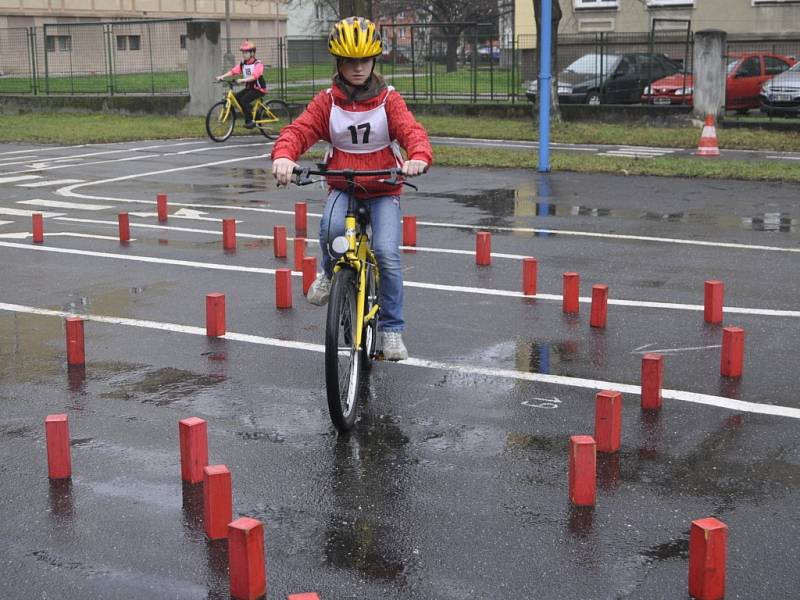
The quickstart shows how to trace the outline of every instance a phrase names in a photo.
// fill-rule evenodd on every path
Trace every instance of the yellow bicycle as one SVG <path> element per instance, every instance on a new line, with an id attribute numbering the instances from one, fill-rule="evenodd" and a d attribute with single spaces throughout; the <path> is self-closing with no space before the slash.
<path id="1" fill-rule="evenodd" d="M 311 175 L 346 181 L 347 188 L 344 192 L 348 205 L 345 221 L 345 234 L 330 241 L 329 255 L 339 257 L 334 266 L 327 314 L 325 344 L 325 368 L 327 401 L 332 422 L 339 431 L 349 431 L 355 422 L 361 393 L 361 370 L 369 368 L 371 360 L 380 357 L 377 344 L 380 307 L 379 300 L 380 272 L 376 257 L 370 247 L 368 231 L 369 219 L 369 202 L 355 200 L 356 177 L 387 177 L 380 181 L 390 186 L 401 184 L 417 189 L 413 185 L 401 179 L 402 175 L 400 168 L 367 171 L 347 170 L 316 170 L 295 167 L 293 180 L 296 185 L 308 185 L 314 182 Z"/>
<path id="2" fill-rule="evenodd" d="M 237 112 L 243 115 L 243 110 L 233 91 L 234 85 L 233 81 L 222 81 L 228 88 L 222 100 L 214 104 L 208 112 L 206 118 L 206 130 L 210 138 L 216 142 L 225 142 L 231 135 L 234 128 Z M 268 139 L 276 139 L 283 127 L 291 123 L 291 113 L 288 106 L 284 101 L 276 99 L 265 101 L 261 97 L 251 102 L 252 119 L 257 129 Z"/>

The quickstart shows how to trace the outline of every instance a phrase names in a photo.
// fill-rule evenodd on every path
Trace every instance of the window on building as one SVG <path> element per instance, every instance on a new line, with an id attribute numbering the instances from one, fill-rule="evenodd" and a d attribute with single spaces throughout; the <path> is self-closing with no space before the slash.
<path id="1" fill-rule="evenodd" d="M 324 5 L 320 2 L 316 2 L 314 6 L 315 14 L 315 20 L 324 20 L 325 16 L 325 9 Z"/>
<path id="2" fill-rule="evenodd" d="M 695 0 L 647 0 L 647 6 L 650 7 L 678 6 L 689 7 L 693 7 L 695 4 Z"/>
<path id="3" fill-rule="evenodd" d="M 618 0 L 574 0 L 574 6 L 576 9 L 595 8 L 617 8 L 619 4 Z"/>
<path id="4" fill-rule="evenodd" d="M 185 34 L 181 34 L 180 37 L 180 48 L 185 50 L 187 46 L 187 37 Z"/>
<path id="5" fill-rule="evenodd" d="M 398 37 L 401 39 L 405 39 L 406 35 L 406 28 L 403 27 L 398 29 Z"/>
<path id="6" fill-rule="evenodd" d="M 141 35 L 116 35 L 117 49 L 119 51 L 137 51 L 141 49 Z M 184 41 L 184 48 L 185 46 L 185 39 Z"/>
<path id="7" fill-rule="evenodd" d="M 48 35 L 46 38 L 46 48 L 47 52 L 71 52 L 71 35 Z"/>
<path id="8" fill-rule="evenodd" d="M 770 4 L 787 3 L 785 4 L 794 3 L 800 3 L 800 0 L 752 0 L 754 4 Z"/>

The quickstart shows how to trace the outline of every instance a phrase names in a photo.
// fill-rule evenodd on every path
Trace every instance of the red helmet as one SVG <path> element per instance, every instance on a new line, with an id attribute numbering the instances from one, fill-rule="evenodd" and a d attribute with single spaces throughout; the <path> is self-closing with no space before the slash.
<path id="1" fill-rule="evenodd" d="M 256 45 L 249 41 L 250 40 L 246 40 L 241 44 L 240 48 L 240 52 L 255 52 L 256 50 Z"/>

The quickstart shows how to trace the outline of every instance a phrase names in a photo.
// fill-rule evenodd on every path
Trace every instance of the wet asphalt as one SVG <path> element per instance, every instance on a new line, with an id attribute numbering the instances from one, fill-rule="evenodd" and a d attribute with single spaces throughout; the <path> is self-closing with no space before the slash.
<path id="1" fill-rule="evenodd" d="M 598 455 L 598 500 L 594 509 L 576 509 L 568 504 L 568 436 L 593 433 L 595 389 L 571 384 L 578 379 L 638 385 L 642 352 L 664 350 L 664 388 L 798 410 L 797 378 L 800 317 L 796 314 L 725 313 L 725 323 L 746 329 L 745 375 L 737 381 L 719 376 L 721 326 L 703 324 L 702 312 L 674 305 L 702 305 L 704 279 L 724 280 L 726 306 L 796 312 L 800 272 L 800 186 L 776 184 L 434 167 L 402 201 L 403 212 L 419 219 L 418 250 L 404 252 L 408 364 L 375 363 L 365 382 L 360 420 L 349 437 L 335 434 L 325 408 L 323 354 L 281 345 L 281 341 L 323 344 L 325 311 L 305 303 L 295 276 L 292 310 L 276 310 L 273 275 L 230 268 L 282 268 L 292 260 L 273 258 L 272 227 L 283 224 L 294 234 L 292 214 L 295 201 L 307 200 L 309 213 L 320 213 L 325 192 L 318 187 L 277 189 L 269 175 L 268 146 L 250 136 L 219 145 L 193 140 L 66 148 L 0 145 L 0 336 L 0 598 L 228 599 L 226 543 L 205 541 L 202 488 L 180 483 L 177 421 L 193 415 L 208 420 L 210 462 L 232 470 L 235 516 L 251 516 L 264 522 L 269 599 L 314 590 L 324 599 L 687 598 L 688 532 L 691 520 L 715 515 L 729 526 L 727 599 L 796 597 L 800 447 L 797 418 L 666 398 L 660 412 L 642 412 L 637 393 L 624 393 L 622 448 L 616 455 Z M 490 267 L 477 267 L 472 256 L 425 249 L 474 250 L 476 229 L 491 229 L 493 252 L 539 259 L 539 293 L 560 295 L 562 272 L 579 271 L 583 297 L 594 283 L 609 284 L 609 297 L 663 305 L 610 306 L 607 329 L 590 329 L 588 303 L 574 316 L 563 315 L 560 300 L 488 293 L 521 290 L 521 260 L 496 256 Z M 63 318 L 31 313 L 36 308 L 203 328 L 206 293 L 225 292 L 228 331 L 273 340 L 260 344 L 130 324 L 86 323 L 86 367 L 66 369 Z M 70 481 L 48 481 L 43 423 L 46 414 L 69 414 L 73 471 Z M 171 215 L 166 224 L 151 216 L 131 217 L 133 242 L 49 233 L 115 237 L 117 211 L 154 213 L 156 192 L 168 193 Z M 43 210 L 62 214 L 45 218 L 45 247 L 73 253 L 38 251 L 30 240 L 7 235 L 29 231 L 31 218 L 14 210 Z M 222 251 L 219 220 L 240 219 L 237 251 Z M 21 203 L 32 199 L 107 207 L 92 210 Z M 310 217 L 308 237 L 315 237 L 318 219 Z M 70 178 L 85 186 L 45 182 Z M 535 373 L 562 377 L 549 383 Z"/>

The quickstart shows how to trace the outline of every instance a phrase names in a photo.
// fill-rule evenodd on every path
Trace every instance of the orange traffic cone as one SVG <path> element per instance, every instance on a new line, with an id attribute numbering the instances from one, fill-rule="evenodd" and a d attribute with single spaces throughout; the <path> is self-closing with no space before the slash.
<path id="1" fill-rule="evenodd" d="M 715 126 L 715 121 L 713 115 L 709 114 L 706 119 L 699 143 L 698 149 L 696 153 L 697 156 L 710 157 L 716 157 L 720 156 Z"/>

